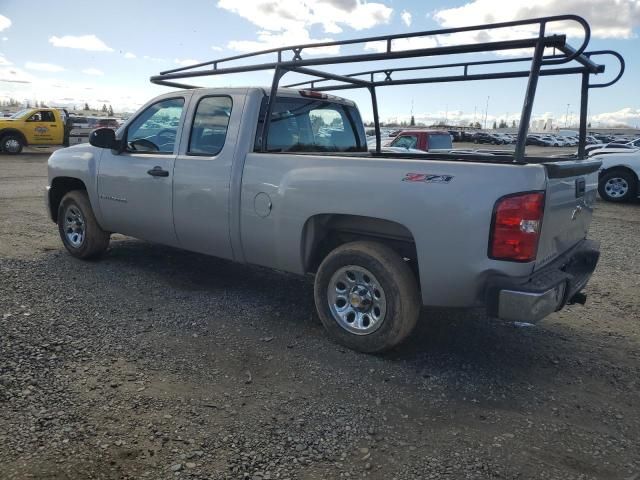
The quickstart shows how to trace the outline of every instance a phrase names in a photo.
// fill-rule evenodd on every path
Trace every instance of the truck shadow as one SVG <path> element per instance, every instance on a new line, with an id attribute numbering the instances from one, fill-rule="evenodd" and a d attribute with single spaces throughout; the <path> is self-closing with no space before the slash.
<path id="1" fill-rule="evenodd" d="M 430 370 L 470 369 L 485 376 L 516 380 L 535 371 L 545 377 L 562 362 L 572 364 L 571 358 L 579 349 L 583 353 L 589 348 L 584 344 L 594 342 L 582 334 L 557 323 L 551 317 L 546 325 L 534 327 L 519 327 L 487 317 L 482 310 L 463 310 L 424 308 L 417 327 L 408 341 L 392 351 L 372 358 L 399 365 L 418 375 Z M 280 336 L 293 335 L 302 343 L 313 343 L 312 348 L 304 350 L 313 356 L 318 355 L 318 349 L 323 357 L 339 357 L 344 354 L 355 355 L 353 361 L 364 361 L 361 355 L 346 350 L 328 340 L 316 317 L 311 278 L 279 273 L 264 268 L 239 264 L 224 260 L 140 241 L 127 239 L 115 242 L 103 261 L 127 267 L 129 271 L 154 276 L 157 280 L 183 292 L 204 292 L 208 294 L 229 296 L 236 301 L 244 302 L 250 299 L 250 307 L 262 313 L 267 327 Z"/>

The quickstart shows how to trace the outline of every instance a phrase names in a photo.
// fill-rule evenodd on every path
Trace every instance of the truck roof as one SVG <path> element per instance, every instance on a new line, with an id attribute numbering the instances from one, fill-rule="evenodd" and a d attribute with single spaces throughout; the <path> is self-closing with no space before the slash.
<path id="1" fill-rule="evenodd" d="M 280 97 L 301 98 L 299 97 L 308 98 L 325 99 L 333 103 L 338 103 L 351 106 L 355 106 L 355 102 L 345 98 L 320 92 L 316 92 L 305 89 L 283 88 L 278 88 L 277 95 Z M 260 92 L 267 97 L 269 96 L 270 86 L 259 87 L 261 86 L 252 86 L 250 87 L 206 87 L 191 89 L 194 91 L 206 94 L 237 93 L 242 94 L 246 94 L 252 91 Z"/>

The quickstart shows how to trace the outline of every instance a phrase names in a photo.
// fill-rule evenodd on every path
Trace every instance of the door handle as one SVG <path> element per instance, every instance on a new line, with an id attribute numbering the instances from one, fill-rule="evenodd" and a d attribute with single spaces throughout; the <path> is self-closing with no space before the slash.
<path id="1" fill-rule="evenodd" d="M 167 177 L 169 176 L 169 172 L 165 170 L 164 170 L 159 166 L 155 166 L 155 167 L 147 171 L 148 174 L 155 177 Z"/>

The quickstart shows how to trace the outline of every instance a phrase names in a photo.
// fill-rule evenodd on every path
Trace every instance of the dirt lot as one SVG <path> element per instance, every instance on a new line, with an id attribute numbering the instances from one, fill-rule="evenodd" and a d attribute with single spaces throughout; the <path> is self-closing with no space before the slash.
<path id="1" fill-rule="evenodd" d="M 42 195 L 46 179 L 46 155 L 0 156 L 0 476 L 4 479 L 157 479 L 180 478 L 215 479 L 440 479 L 640 479 L 640 205 L 598 204 L 591 235 L 602 242 L 602 260 L 588 288 L 588 307 L 572 306 L 529 329 L 489 320 L 480 313 L 426 310 L 414 337 L 398 351 L 382 356 L 366 356 L 343 349 L 329 341 L 314 318 L 311 281 L 120 237 L 100 262 L 80 262 L 63 252 L 55 227 L 45 216 Z"/>

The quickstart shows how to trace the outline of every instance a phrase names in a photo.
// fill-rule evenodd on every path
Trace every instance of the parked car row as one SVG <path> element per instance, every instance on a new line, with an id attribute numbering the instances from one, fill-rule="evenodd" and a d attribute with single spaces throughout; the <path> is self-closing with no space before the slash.
<path id="1" fill-rule="evenodd" d="M 589 155 L 604 153 L 617 153 L 640 148 L 640 137 L 624 135 L 603 135 L 594 133 L 586 136 L 586 150 Z M 514 133 L 464 130 L 437 130 L 438 134 L 449 134 L 451 142 L 465 142 L 477 144 L 500 145 L 514 145 L 517 141 L 518 135 Z M 579 142 L 577 131 L 565 130 L 558 133 L 531 133 L 527 135 L 526 145 L 550 147 L 577 147 Z M 413 128 L 414 129 L 385 129 L 381 131 L 383 138 L 383 146 L 408 148 L 405 144 L 413 144 L 409 148 L 416 149 L 417 137 L 413 143 L 407 139 L 403 139 L 396 145 L 399 136 L 412 132 L 414 136 L 422 132 L 436 132 L 436 130 Z M 375 147 L 374 131 L 367 130 L 368 143 L 371 147 Z"/>
<path id="2" fill-rule="evenodd" d="M 578 138 L 573 136 L 568 136 L 549 134 L 529 134 L 527 137 L 526 145 L 548 146 L 559 147 L 573 147 L 578 145 Z M 471 141 L 477 144 L 485 144 L 500 145 L 515 144 L 517 140 L 518 134 L 502 133 L 476 132 L 471 135 L 462 136 L 463 141 Z M 587 144 L 597 143 L 597 139 L 587 137 Z"/>
<path id="3" fill-rule="evenodd" d="M 72 124 L 72 128 L 85 129 L 93 129 L 106 127 L 116 129 L 124 122 L 119 119 L 111 117 L 99 117 L 85 116 L 73 115 L 69 117 Z"/>

